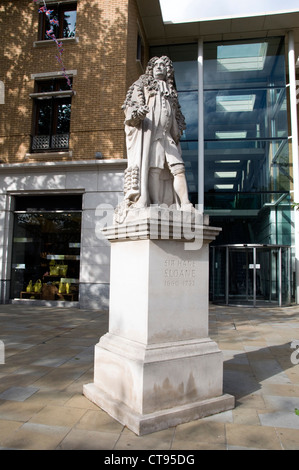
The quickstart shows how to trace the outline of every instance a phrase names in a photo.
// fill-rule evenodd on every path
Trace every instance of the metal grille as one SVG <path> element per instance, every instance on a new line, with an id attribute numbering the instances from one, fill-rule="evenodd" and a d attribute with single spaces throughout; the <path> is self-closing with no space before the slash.
<path id="1" fill-rule="evenodd" d="M 32 150 L 45 150 L 50 148 L 50 136 L 48 135 L 43 135 L 39 136 L 34 136 L 32 140 Z"/>
<path id="2" fill-rule="evenodd" d="M 32 150 L 46 150 L 65 149 L 69 148 L 69 134 L 58 134 L 52 136 L 52 137 L 48 135 L 32 136 Z"/>
<path id="3" fill-rule="evenodd" d="M 60 134 L 58 135 L 54 135 L 52 136 L 51 147 L 52 149 L 63 148 L 68 148 L 69 146 L 69 134 Z"/>

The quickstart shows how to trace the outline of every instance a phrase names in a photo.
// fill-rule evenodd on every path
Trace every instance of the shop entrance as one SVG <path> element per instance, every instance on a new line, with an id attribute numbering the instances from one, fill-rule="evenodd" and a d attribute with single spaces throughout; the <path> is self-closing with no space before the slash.
<path id="1" fill-rule="evenodd" d="M 81 225 L 82 195 L 74 195 L 44 196 L 33 196 L 15 197 L 14 228 L 13 234 L 12 253 L 11 288 L 10 299 L 78 301 L 79 286 Z"/>
<path id="2" fill-rule="evenodd" d="M 242 305 L 254 307 L 272 305 L 288 305 L 291 301 L 291 258 L 290 247 L 279 245 L 224 245 L 212 247 L 212 255 L 211 259 L 212 265 L 212 300 L 216 303 L 223 303 L 227 305 Z"/>

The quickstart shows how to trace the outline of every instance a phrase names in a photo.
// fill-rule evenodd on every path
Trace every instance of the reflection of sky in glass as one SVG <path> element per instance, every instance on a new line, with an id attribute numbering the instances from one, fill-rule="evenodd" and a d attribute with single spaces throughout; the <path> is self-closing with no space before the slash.
<path id="1" fill-rule="evenodd" d="M 179 95 L 179 104 L 180 102 L 182 112 L 185 117 L 187 127 L 184 133 L 183 138 L 189 140 L 193 140 L 198 138 L 198 92 L 180 92 Z"/>
<path id="2" fill-rule="evenodd" d="M 64 37 L 73 37 L 75 36 L 76 24 L 76 11 L 66 11 L 64 15 Z"/>
<path id="3" fill-rule="evenodd" d="M 268 38 L 263 41 L 258 42 L 253 40 L 246 42 L 241 40 L 239 43 L 229 42 L 221 44 L 209 43 L 205 43 L 204 54 L 204 83 L 205 89 L 214 87 L 236 88 L 252 86 L 284 86 L 285 76 L 285 67 L 284 50 L 282 46 L 282 38 L 279 37 L 275 38 Z"/>
<path id="4" fill-rule="evenodd" d="M 175 73 L 175 77 L 176 87 L 178 91 L 185 90 L 198 90 L 198 78 L 197 61 L 185 61 L 183 62 L 174 62 Z"/>
<path id="5" fill-rule="evenodd" d="M 268 44 L 264 42 L 265 43 L 258 43 L 222 45 L 217 46 L 217 55 L 218 69 L 222 68 L 223 71 L 232 72 L 262 70 L 264 68 Z"/>
<path id="6" fill-rule="evenodd" d="M 246 138 L 259 138 L 264 137 L 268 138 L 287 137 L 287 118 L 285 104 L 285 90 L 277 89 L 265 89 L 263 90 L 247 90 L 242 93 L 231 90 L 224 91 L 206 91 L 204 96 L 205 118 L 204 122 L 205 126 L 205 139 L 212 139 L 219 138 L 219 132 L 224 133 L 230 133 L 232 138 L 237 138 L 238 133 L 246 131 Z"/>

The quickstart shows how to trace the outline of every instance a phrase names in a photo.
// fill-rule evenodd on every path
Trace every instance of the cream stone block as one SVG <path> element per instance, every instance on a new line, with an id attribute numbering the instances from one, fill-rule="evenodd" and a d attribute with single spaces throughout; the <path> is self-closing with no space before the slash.
<path id="1" fill-rule="evenodd" d="M 100 228 L 96 225 L 95 227 L 87 228 L 86 229 L 82 228 L 81 231 L 81 247 L 98 247 L 102 246 L 105 247 L 109 247 L 109 252 L 110 250 L 110 244 L 104 236 Z"/>
<path id="2" fill-rule="evenodd" d="M 86 264 L 80 263 L 80 282 L 85 283 L 109 283 L 110 275 L 110 265 L 100 264 L 96 264 L 95 262 L 91 262 Z"/>
<path id="3" fill-rule="evenodd" d="M 48 190 L 61 190 L 65 189 L 66 175 L 62 173 L 45 173 L 31 173 L 33 174 L 13 175 L 6 175 L 0 176 L 0 192 L 13 191 L 19 191 L 23 190 L 30 191 L 35 191 L 47 189 Z"/>
<path id="4" fill-rule="evenodd" d="M 78 172 L 70 171 L 66 173 L 66 184 L 65 182 L 66 189 L 76 189 L 87 188 L 91 190 L 97 191 L 97 173 L 94 171 L 86 171 L 82 172 Z"/>
<path id="5" fill-rule="evenodd" d="M 194 340 L 178 342 L 163 343 L 145 347 L 139 343 L 124 339 L 108 333 L 102 337 L 95 350 L 95 384 L 106 393 L 110 393 L 114 400 L 121 401 L 141 414 L 151 413 L 161 409 L 184 405 L 191 402 L 222 395 L 222 354 L 216 343 L 207 338 L 200 340 Z"/>
<path id="6" fill-rule="evenodd" d="M 82 246 L 81 249 L 80 258 L 80 262 L 84 264 L 89 264 L 89 263 L 101 265 L 104 264 L 110 264 L 110 248 L 106 246 Z"/>
<path id="7" fill-rule="evenodd" d="M 105 191 L 107 192 L 91 192 L 89 187 L 87 185 L 88 191 L 84 194 L 82 206 L 83 210 L 88 209 L 92 209 L 100 211 L 102 209 L 110 207 L 113 211 L 118 202 L 118 199 L 121 195 L 121 193 L 111 192 Z M 110 224 L 112 223 L 112 218 Z"/>
<path id="8" fill-rule="evenodd" d="M 2 211 L 6 209 L 6 202 L 7 196 L 4 194 L 0 194 L 0 210 Z"/>
<path id="9" fill-rule="evenodd" d="M 206 226 L 197 231 L 201 236 L 191 250 L 185 238 L 175 239 L 174 234 L 179 214 L 173 214 L 173 220 L 151 219 L 149 215 L 118 227 L 107 228 L 105 232 L 111 243 L 110 309 L 109 314 L 109 330 L 95 347 L 94 382 L 83 386 L 84 395 L 116 419 L 139 435 L 148 433 L 230 409 L 234 407 L 234 397 L 223 393 L 223 357 L 218 345 L 208 337 L 208 297 L 209 243 L 219 233 L 218 229 Z M 172 236 L 164 240 L 167 226 Z"/>
<path id="10" fill-rule="evenodd" d="M 109 191 L 122 192 L 124 183 L 123 176 L 123 171 L 106 171 L 104 172 L 99 172 L 98 175 L 98 183 L 97 190 L 100 191 Z"/>
<path id="11" fill-rule="evenodd" d="M 203 264 L 208 262 L 208 244 L 195 252 L 185 250 L 184 242 L 172 240 L 129 240 L 123 243 L 111 243 L 111 269 L 110 332 L 129 339 L 145 343 L 158 343 L 164 341 L 175 341 L 206 337 L 208 332 L 208 272 L 203 268 Z"/>
<path id="12" fill-rule="evenodd" d="M 230 409 L 234 407 L 234 397 L 223 393 L 222 387 L 223 377 L 223 369 L 222 354 L 216 343 L 207 338 L 199 340 L 182 341 L 169 343 L 162 343 L 149 346 L 106 333 L 95 347 L 95 362 L 94 383 L 84 385 L 83 391 L 84 395 L 120 422 L 128 427 L 137 434 L 141 435 L 153 432 Z"/>

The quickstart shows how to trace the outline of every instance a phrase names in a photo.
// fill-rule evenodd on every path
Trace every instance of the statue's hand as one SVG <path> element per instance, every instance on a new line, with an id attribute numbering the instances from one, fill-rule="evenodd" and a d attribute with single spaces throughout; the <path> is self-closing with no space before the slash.
<path id="1" fill-rule="evenodd" d="M 140 120 L 144 120 L 144 119 L 146 115 L 149 111 L 149 107 L 145 105 L 143 106 L 141 106 L 137 111 L 137 115 Z"/>

